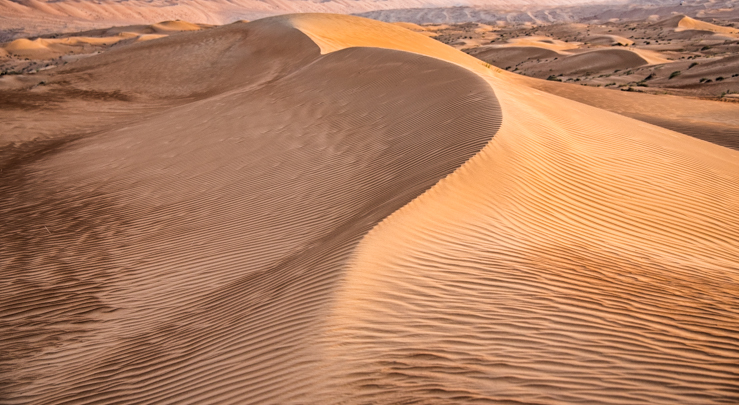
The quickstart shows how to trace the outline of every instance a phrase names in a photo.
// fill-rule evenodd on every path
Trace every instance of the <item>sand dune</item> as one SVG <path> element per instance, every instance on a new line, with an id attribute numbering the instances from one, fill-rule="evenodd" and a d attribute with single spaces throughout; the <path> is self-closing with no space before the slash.
<path id="1" fill-rule="evenodd" d="M 96 49 L 132 38 L 136 41 L 143 41 L 161 38 L 176 32 L 201 30 L 202 26 L 180 21 L 167 21 L 151 25 L 117 27 L 109 29 L 96 30 L 85 32 L 79 35 L 49 38 L 38 38 L 31 40 L 24 38 L 20 38 L 0 46 L 0 52 L 22 58 L 36 59 L 40 60 L 57 58 L 63 55 L 82 53 L 92 53 Z"/>
<path id="2" fill-rule="evenodd" d="M 0 48 L 4 50 L 7 54 L 22 58 L 39 59 L 49 59 L 56 58 L 62 55 L 78 52 L 84 52 L 88 46 L 95 46 L 106 45 L 120 41 L 127 38 L 124 36 L 106 38 L 82 37 L 51 39 L 47 39 L 39 38 L 34 40 L 30 40 L 23 38 L 15 40 Z"/>
<path id="3" fill-rule="evenodd" d="M 503 125 L 489 145 L 450 177 L 379 225 L 362 242 L 336 300 L 325 336 L 327 369 L 333 369 L 337 380 L 329 384 L 331 394 L 360 401 L 395 403 L 423 399 L 430 402 L 493 399 L 501 401 L 562 403 L 583 402 L 619 403 L 688 402 L 698 395 L 705 404 L 736 397 L 737 316 L 730 303 L 737 290 L 738 237 L 736 223 L 737 191 L 737 152 L 566 100 L 512 86 L 503 74 L 487 76 L 503 108 Z"/>
<path id="4" fill-rule="evenodd" d="M 616 35 L 598 35 L 596 36 L 592 36 L 587 38 L 587 42 L 594 45 L 619 46 L 626 46 L 631 45 L 635 42 L 629 39 Z"/>
<path id="5" fill-rule="evenodd" d="M 728 34 L 739 34 L 739 30 L 733 28 L 725 27 L 720 26 L 701 21 L 685 16 L 683 16 L 677 23 L 677 31 L 684 30 L 695 30 L 710 31 L 715 33 Z"/>
<path id="6" fill-rule="evenodd" d="M 75 86 L 95 94 L 115 91 L 146 104 L 178 98 L 180 104 L 126 125 L 118 124 L 86 136 L 32 143 L 25 152 L 4 160 L 0 188 L 2 298 L 0 302 L 0 397 L 16 403 L 463 403 L 736 403 L 739 371 L 739 227 L 739 152 L 536 89 L 525 80 L 403 27 L 349 16 L 304 14 L 270 18 L 132 44 L 80 61 L 57 74 L 50 86 Z M 612 49 L 570 56 L 585 64 L 648 62 L 628 50 Z M 40 120 L 60 113 L 38 110 Z"/>
<path id="7" fill-rule="evenodd" d="M 631 50 L 621 49 L 597 49 L 590 51 L 581 53 L 565 57 L 542 66 L 540 69 L 543 76 L 554 75 L 562 73 L 577 74 L 590 72 L 592 74 L 599 72 L 612 72 L 615 70 L 624 70 L 650 64 L 640 53 Z"/>
<path id="8" fill-rule="evenodd" d="M 505 44 L 500 46 L 512 46 L 517 47 L 526 46 L 537 47 L 561 52 L 577 48 L 579 44 L 575 42 L 570 43 L 543 36 L 532 36 L 528 37 L 515 38 L 511 39 Z"/>
<path id="9" fill-rule="evenodd" d="M 193 35 L 189 41 L 168 44 L 188 58 L 198 54 L 197 42 L 217 49 L 219 40 L 234 53 L 256 61 L 241 68 L 256 76 L 250 81 L 137 124 L 69 144 L 52 157 L 18 170 L 3 192 L 4 241 L 2 258 L 16 258 L 2 273 L 17 282 L 2 287 L 16 299 L 3 302 L 3 351 L 15 354 L 3 360 L 4 370 L 15 369 L 13 375 L 4 374 L 4 398 L 41 403 L 141 401 L 273 402 L 308 382 L 301 377 L 313 355 L 306 342 L 353 246 L 376 223 L 417 196 L 480 150 L 496 132 L 500 119 L 494 94 L 481 78 L 455 65 L 406 52 L 364 48 L 350 49 L 320 57 L 318 46 L 279 19 L 226 27 Z M 156 64 L 179 63 L 160 41 L 133 46 L 99 57 L 100 70 L 84 71 L 96 83 L 114 80 L 100 72 L 122 59 L 137 64 L 136 54 Z M 58 261 L 81 256 L 92 258 L 67 273 L 57 267 Z M 31 264 L 22 258 L 43 251 L 57 252 Z M 163 89 L 178 81 L 186 89 L 191 77 L 175 74 Z M 39 339 L 37 344 L 17 346 L 15 342 L 30 335 Z M 100 220 L 88 225 L 85 216 L 94 215 Z M 25 221 L 28 212 L 37 213 L 36 221 Z M 123 90 L 142 91 L 135 83 Z M 14 237 L 10 229 L 18 229 L 23 237 Z M 240 35 L 239 49 L 230 41 Z M 47 180 L 50 188 L 34 186 Z M 30 207 L 18 201 L 36 201 Z M 143 66 L 137 74 L 151 73 Z M 36 307 L 31 317 L 22 314 Z"/>
<path id="10" fill-rule="evenodd" d="M 729 27 L 725 27 L 694 19 L 684 15 L 676 15 L 653 24 L 654 26 L 668 28 L 672 29 L 673 33 L 669 36 L 671 37 L 687 39 L 709 35 L 726 36 L 730 38 L 735 37 L 739 34 L 739 30 Z"/>
<path id="11" fill-rule="evenodd" d="M 103 0 L 99 1 L 49 0 L 0 0 L 0 30 L 21 30 L 29 35 L 35 35 L 59 32 L 60 28 L 66 31 L 80 30 L 114 25 L 149 24 L 166 20 L 181 20 L 205 24 L 226 24 L 241 20 L 252 20 L 268 16 L 289 13 L 327 12 L 347 14 L 392 9 L 446 7 L 459 5 L 456 1 L 448 0 L 313 0 L 293 1 L 271 0 L 198 0 L 180 1 L 158 0 Z M 587 0 L 472 0 L 465 3 L 471 6 L 492 6 L 499 8 L 551 5 L 568 6 L 592 2 Z"/>
<path id="12" fill-rule="evenodd" d="M 514 66 L 521 63 L 532 60 L 544 59 L 561 57 L 565 56 L 555 51 L 539 47 L 519 47 L 507 46 L 505 47 L 484 47 L 473 50 L 470 54 L 482 60 L 492 64 Z"/>

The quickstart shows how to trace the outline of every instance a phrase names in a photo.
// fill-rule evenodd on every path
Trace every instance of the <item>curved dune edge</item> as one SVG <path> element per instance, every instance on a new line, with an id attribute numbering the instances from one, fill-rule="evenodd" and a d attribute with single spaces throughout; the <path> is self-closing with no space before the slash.
<path id="1" fill-rule="evenodd" d="M 739 152 L 511 83 L 504 75 L 481 71 L 495 90 L 504 116 L 501 128 L 488 146 L 436 186 L 383 221 L 361 241 L 321 337 L 328 396 L 317 395 L 323 403 L 487 400 L 559 403 L 687 403 L 698 397 L 703 404 L 739 399 L 739 311 L 733 303 L 739 289 Z M 320 43 L 323 51 L 351 45 L 328 33 L 299 17 L 296 26 Z M 367 38 L 348 36 L 365 47 L 381 28 L 378 24 L 353 19 L 351 24 L 368 33 Z M 464 58 L 424 43 L 418 50 L 465 65 Z M 390 28 L 391 38 L 379 38 L 375 46 L 410 47 Z M 475 62 L 466 67 L 476 72 L 481 70 Z M 409 42 L 421 40 L 406 33 Z"/>
<path id="2" fill-rule="evenodd" d="M 304 34 L 277 21 L 264 21 L 191 35 L 190 39 L 230 46 L 232 38 L 223 32 L 264 43 L 241 48 L 271 60 L 248 67 L 258 76 L 238 89 L 210 84 L 219 93 L 167 111 L 139 123 L 75 142 L 37 163 L 20 168 L 13 184 L 3 184 L 0 213 L 19 238 L 3 230 L 0 257 L 16 260 L 1 271 L 16 283 L 4 286 L 14 300 L 0 300 L 0 321 L 5 332 L 0 338 L 0 351 L 15 356 L 0 359 L 4 380 L 1 397 L 22 403 L 284 403 L 304 397 L 323 376 L 316 367 L 320 360 L 312 344 L 336 284 L 354 247 L 369 229 L 451 173 L 486 145 L 500 125 L 500 112 L 492 89 L 478 76 L 447 62 L 411 53 L 371 48 L 346 49 L 323 56 Z M 176 64 L 178 58 L 162 51 L 168 43 L 188 50 L 185 37 L 130 47 Z M 281 58 L 304 65 L 287 71 L 275 69 L 272 60 Z M 101 56 L 101 62 L 124 58 L 132 63 L 139 59 L 122 51 Z M 88 58 L 92 79 L 111 73 Z M 180 72 L 159 85 L 165 87 L 191 77 Z M 32 344 L 17 346 L 14 342 L 28 335 L 36 337 Z M 127 64 L 129 78 L 138 71 Z"/>

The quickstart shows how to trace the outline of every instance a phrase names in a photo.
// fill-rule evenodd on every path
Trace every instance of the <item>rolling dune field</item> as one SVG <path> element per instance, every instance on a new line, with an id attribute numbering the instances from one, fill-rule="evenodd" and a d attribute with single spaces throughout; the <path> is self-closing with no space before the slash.
<path id="1" fill-rule="evenodd" d="M 603 102 L 600 91 L 514 75 L 400 25 L 335 14 L 292 14 L 132 42 L 54 69 L 41 86 L 23 87 L 19 78 L 0 91 L 2 134 L 0 142 L 0 402 L 4 404 L 252 403 L 257 404 L 438 404 L 475 403 L 524 404 L 729 404 L 739 402 L 739 156 L 733 136 L 717 127 L 734 124 L 731 106 L 699 112 L 706 100 L 682 105 L 677 97 L 649 105 L 652 95 L 624 94 Z M 659 122 L 659 109 L 671 102 L 694 122 L 679 126 L 680 118 Z M 638 55 L 624 49 L 601 51 L 626 63 Z M 704 122 L 714 136 L 697 136 Z M 14 97 L 28 97 L 28 104 L 10 102 Z"/>

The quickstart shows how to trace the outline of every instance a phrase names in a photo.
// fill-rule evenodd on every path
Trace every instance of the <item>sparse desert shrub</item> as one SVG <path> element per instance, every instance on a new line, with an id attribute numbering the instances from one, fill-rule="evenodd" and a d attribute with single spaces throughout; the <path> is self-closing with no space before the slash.
<path id="1" fill-rule="evenodd" d="M 671 73 L 668 79 L 668 80 L 678 76 L 681 75 L 681 71 L 675 71 Z"/>
<path id="2" fill-rule="evenodd" d="M 550 75 L 546 80 L 552 81 L 556 81 L 561 82 L 561 79 L 554 75 Z"/>
<path id="3" fill-rule="evenodd" d="M 715 81 L 723 81 L 725 78 L 721 76 L 720 76 L 716 78 Z"/>
<path id="4" fill-rule="evenodd" d="M 688 70 L 698 65 L 698 63 L 696 62 L 694 62 L 690 64 L 688 68 Z"/>

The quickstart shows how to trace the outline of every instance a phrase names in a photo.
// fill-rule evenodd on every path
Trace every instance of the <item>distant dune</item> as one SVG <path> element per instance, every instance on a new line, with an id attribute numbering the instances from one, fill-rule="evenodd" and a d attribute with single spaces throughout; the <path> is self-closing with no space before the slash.
<path id="1" fill-rule="evenodd" d="M 517 76 L 401 26 L 336 14 L 295 14 L 201 30 L 190 30 L 149 41 L 129 43 L 57 68 L 46 83 L 0 91 L 2 133 L 0 199 L 0 397 L 4 402 L 46 404 L 113 403 L 323 404 L 494 403 L 713 404 L 739 402 L 739 151 L 615 113 L 628 102 L 607 99 L 608 90 L 555 96 L 561 84 Z M 611 48 L 563 57 L 562 62 L 598 69 L 649 63 L 633 51 Z M 667 108 L 639 95 L 644 111 Z"/>
<path id="2" fill-rule="evenodd" d="M 366 0 L 350 1 L 328 0 L 294 0 L 290 1 L 268 0 L 196 0 L 180 2 L 174 2 L 163 0 L 104 0 L 100 1 L 42 0 L 0 0 L 0 35 L 3 30 L 20 30 L 32 35 L 115 25 L 147 24 L 168 20 L 183 20 L 196 23 L 211 24 L 225 24 L 244 19 L 251 20 L 271 15 L 300 12 L 360 13 L 375 10 L 459 6 L 458 2 L 450 0 Z M 567 6 L 585 3 L 593 3 L 593 0 L 467 0 L 464 5 L 474 6 L 513 7 L 550 5 Z"/>
<path id="3" fill-rule="evenodd" d="M 566 56 L 553 50 L 532 46 L 507 46 L 503 47 L 484 47 L 475 49 L 470 54 L 480 59 L 493 64 L 498 64 L 512 66 L 531 60 L 551 58 L 562 57 Z"/>
<path id="4" fill-rule="evenodd" d="M 729 34 L 735 34 L 739 33 L 739 30 L 728 27 L 724 27 L 694 19 L 684 15 L 677 15 L 669 19 L 660 22 L 660 26 L 675 28 L 679 31 L 690 30 L 708 31 L 716 33 Z"/>
<path id="5" fill-rule="evenodd" d="M 575 73 L 584 72 L 598 72 L 605 71 L 622 70 L 640 66 L 647 64 L 647 60 L 637 53 L 629 50 L 619 49 L 605 49 L 603 50 L 596 50 L 568 56 L 550 64 L 549 69 L 556 73 L 563 72 L 571 72 Z"/>

